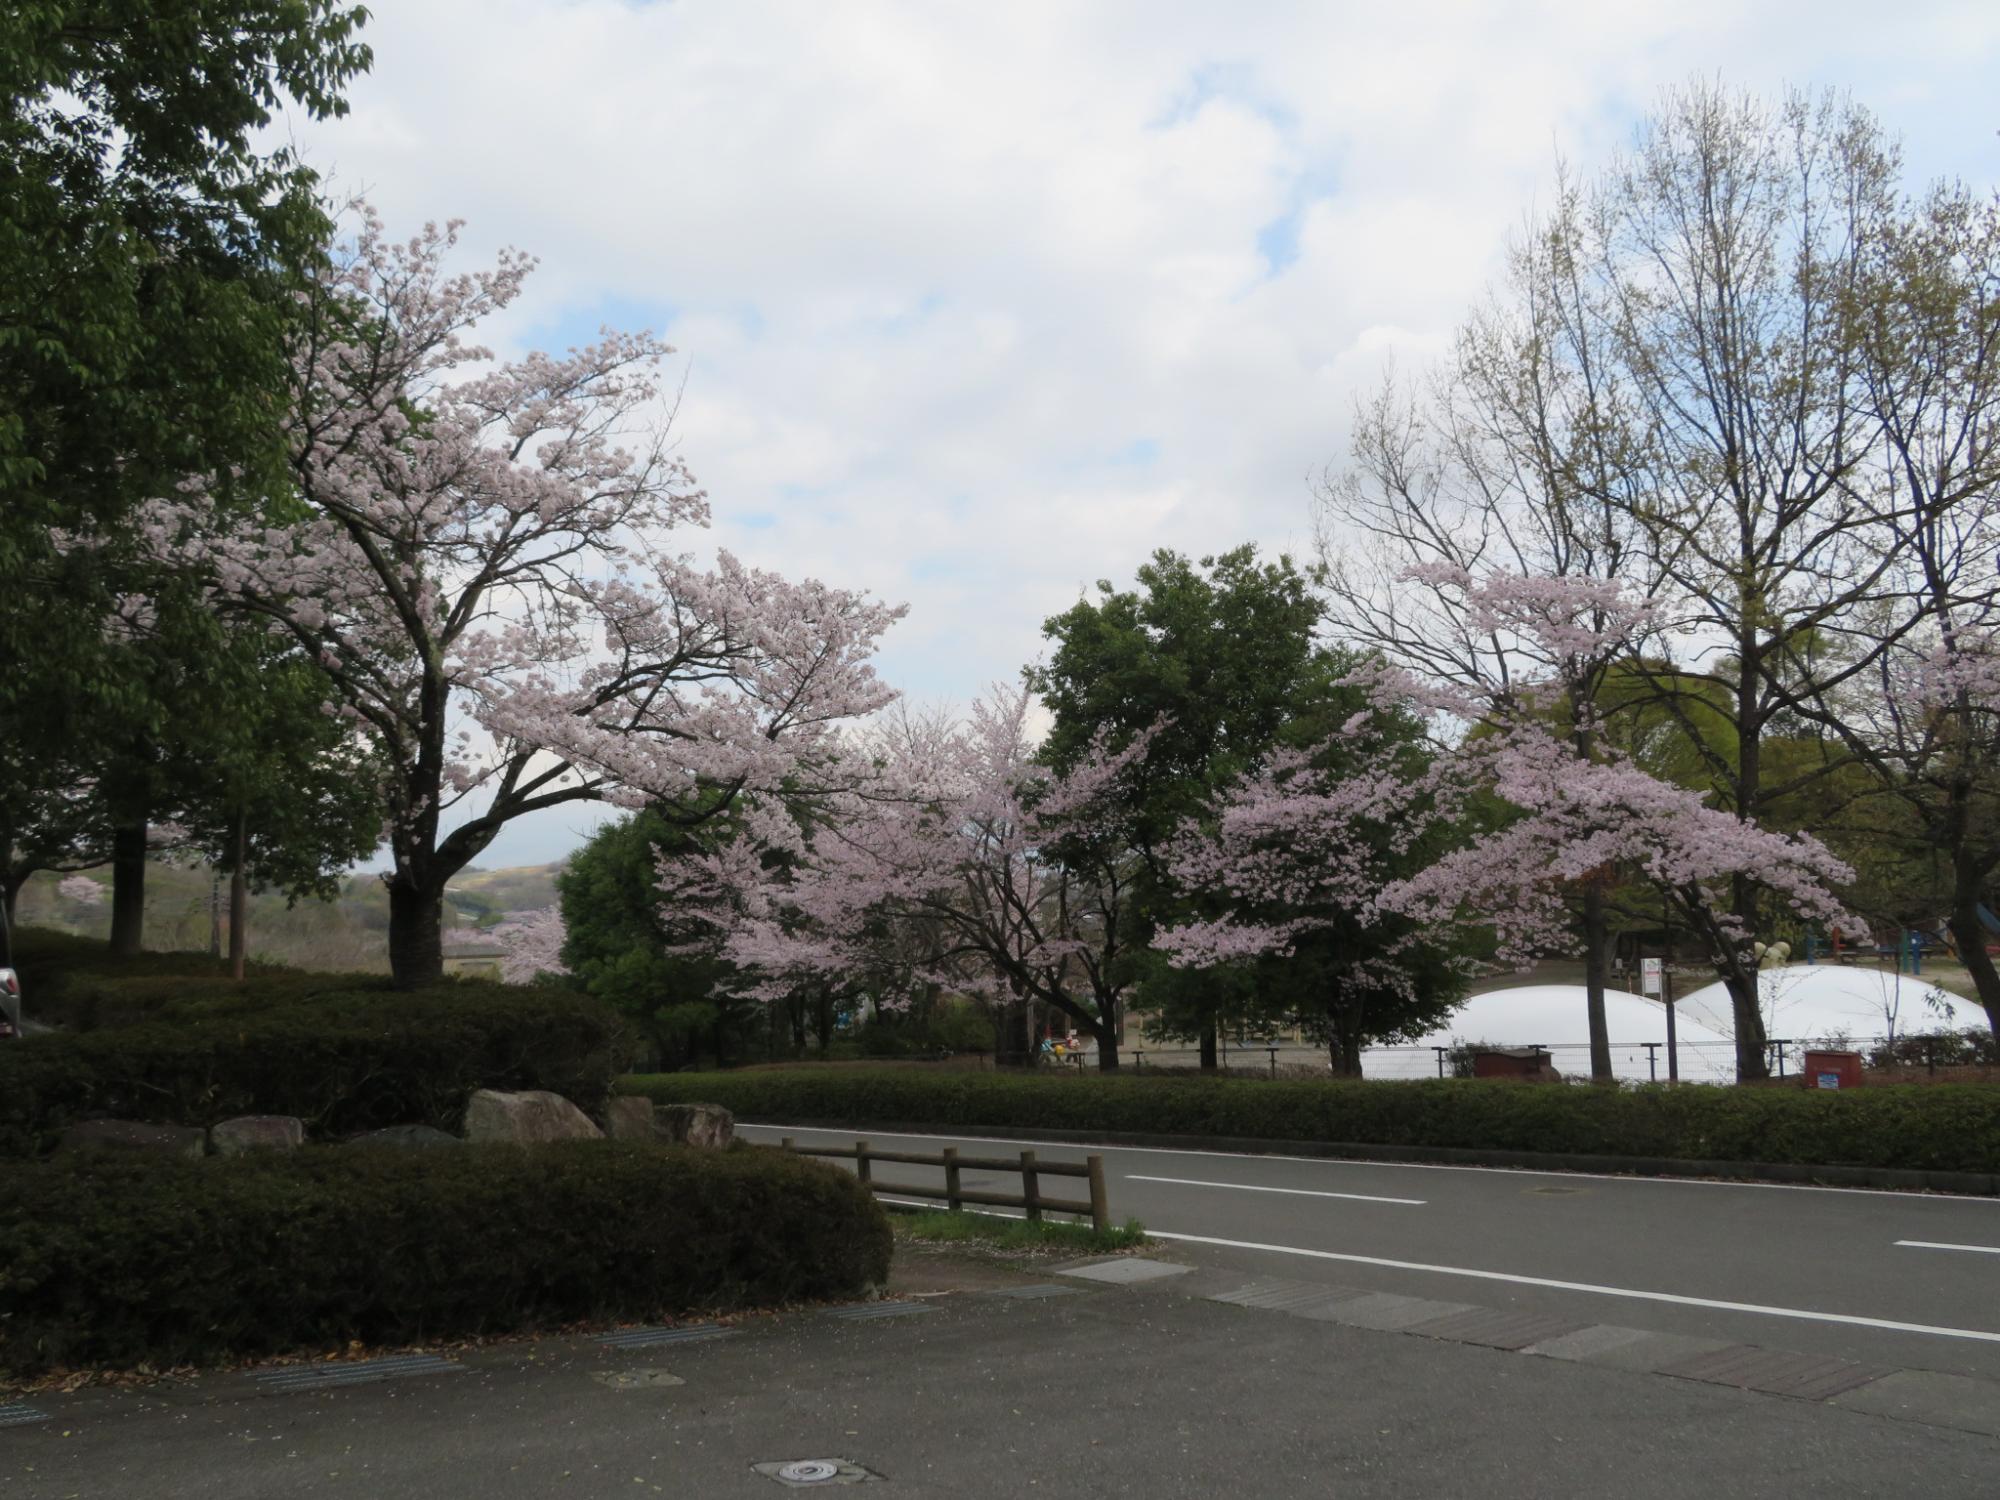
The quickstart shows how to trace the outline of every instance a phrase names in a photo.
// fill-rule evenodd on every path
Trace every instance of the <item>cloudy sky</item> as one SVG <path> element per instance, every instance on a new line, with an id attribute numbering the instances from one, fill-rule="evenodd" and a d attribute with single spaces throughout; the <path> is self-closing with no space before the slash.
<path id="1" fill-rule="evenodd" d="M 340 122 L 287 121 L 297 148 L 343 192 L 365 191 L 395 231 L 462 216 L 469 261 L 508 243 L 538 254 L 543 267 L 490 340 L 509 352 L 585 341 L 604 323 L 659 330 L 676 345 L 680 447 L 715 502 L 715 528 L 691 547 L 728 546 L 757 564 L 864 588 L 913 607 L 883 654 L 888 677 L 922 700 L 963 700 L 1037 655 L 1040 623 L 1100 577 L 1123 581 L 1153 548 L 1305 547 L 1310 477 L 1342 456 L 1351 403 L 1385 368 L 1421 369 L 1495 271 L 1506 237 L 1547 191 L 1558 152 L 1586 170 L 1618 151 L 1662 89 L 1700 74 L 1768 93 L 1796 85 L 1845 87 L 1903 137 L 1910 172 L 2000 183 L 2000 4 L 1967 3 L 1359 4 L 1012 3 L 617 3 L 613 0 L 370 0 L 375 65 Z M 555 859 L 594 819 L 567 809 L 503 834 L 485 864 Z"/>

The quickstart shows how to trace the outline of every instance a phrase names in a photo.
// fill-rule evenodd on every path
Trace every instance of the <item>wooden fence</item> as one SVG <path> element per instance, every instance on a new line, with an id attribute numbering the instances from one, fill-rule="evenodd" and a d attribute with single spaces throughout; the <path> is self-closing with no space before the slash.
<path id="1" fill-rule="evenodd" d="M 812 1156 L 855 1161 L 857 1176 L 877 1194 L 942 1200 L 954 1212 L 969 1204 L 1023 1209 L 1029 1221 L 1040 1221 L 1045 1211 L 1088 1217 L 1097 1232 L 1108 1231 L 1111 1225 L 1102 1156 L 1091 1153 L 1084 1163 L 1040 1162 L 1033 1150 L 1022 1150 L 1017 1158 L 961 1156 L 956 1148 L 945 1147 L 937 1156 L 876 1150 L 864 1139 L 849 1147 L 799 1145 L 793 1137 L 782 1137 L 781 1149 Z M 873 1163 L 890 1163 L 941 1168 L 946 1179 L 943 1189 L 885 1182 L 874 1178 Z M 1012 1195 L 962 1188 L 961 1173 L 966 1169 L 1020 1174 L 1023 1192 Z M 1040 1190 L 1040 1179 L 1045 1176 L 1087 1179 L 1089 1202 L 1045 1197 Z"/>

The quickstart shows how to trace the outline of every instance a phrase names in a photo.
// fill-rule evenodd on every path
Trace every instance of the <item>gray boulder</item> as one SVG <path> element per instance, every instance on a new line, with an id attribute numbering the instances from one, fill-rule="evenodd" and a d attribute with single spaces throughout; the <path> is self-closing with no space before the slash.
<path id="1" fill-rule="evenodd" d="M 351 1138 L 346 1144 L 356 1146 L 383 1146 L 402 1149 L 424 1149 L 462 1146 L 465 1142 L 459 1137 L 427 1125 L 413 1124 L 382 1128 Z"/>
<path id="2" fill-rule="evenodd" d="M 462 1129 L 466 1141 L 529 1144 L 572 1139 L 599 1138 L 604 1133 L 575 1105 L 559 1095 L 545 1091 L 503 1092 L 479 1089 L 470 1096 Z"/>
<path id="3" fill-rule="evenodd" d="M 218 1155 L 231 1156 L 254 1150 L 295 1150 L 303 1144 L 303 1122 L 295 1117 L 270 1115 L 237 1117 L 220 1122 L 211 1128 L 209 1134 L 210 1147 Z"/>
<path id="4" fill-rule="evenodd" d="M 659 1138 L 654 1106 L 649 1099 L 630 1095 L 614 1095 L 607 1104 L 604 1124 L 606 1135 L 616 1139 L 652 1140 Z"/>
<path id="5" fill-rule="evenodd" d="M 732 1144 L 734 1128 L 733 1116 L 727 1109 L 711 1103 L 661 1104 L 655 1109 L 658 1133 L 662 1139 L 699 1147 L 720 1148 Z"/>
<path id="6" fill-rule="evenodd" d="M 199 1128 L 121 1120 L 95 1120 L 78 1123 L 65 1129 L 59 1139 L 58 1149 L 64 1151 L 99 1149 L 150 1152 L 163 1155 L 200 1159 L 206 1152 L 207 1133 Z"/>

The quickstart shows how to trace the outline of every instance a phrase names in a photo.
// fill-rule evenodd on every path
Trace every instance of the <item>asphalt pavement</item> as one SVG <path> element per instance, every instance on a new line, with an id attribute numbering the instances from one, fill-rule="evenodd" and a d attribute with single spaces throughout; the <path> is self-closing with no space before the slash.
<path id="1" fill-rule="evenodd" d="M 883 1496 L 1272 1497 L 1552 1497 L 1989 1496 L 2000 1466 L 2000 1425 L 1934 1423 L 1559 1357 L 1537 1358 L 1458 1339 L 1385 1331 L 1383 1303 L 1426 1315 L 1439 1304 L 1362 1295 L 1343 1321 L 1260 1304 L 1266 1285 L 1217 1268 L 1118 1262 L 1102 1281 L 1094 1264 L 1010 1274 L 917 1255 L 898 1271 L 903 1300 L 746 1319 L 730 1334 L 681 1342 L 542 1340 L 455 1353 L 417 1373 L 363 1385 L 313 1390 L 298 1371 L 229 1374 L 162 1388 L 30 1397 L 45 1419 L 0 1431 L 0 1496 L 8 1500 L 265 1500 L 274 1495 L 382 1500 L 542 1500 L 546 1497 L 776 1497 L 785 1464 L 833 1477 L 808 1489 L 858 1483 Z"/>
<path id="2" fill-rule="evenodd" d="M 949 1144 L 986 1158 L 1032 1148 L 1043 1161 L 1079 1161 L 1092 1150 L 1104 1156 L 1113 1218 L 1137 1217 L 1180 1258 L 1260 1274 L 1470 1302 L 2000 1381 L 2000 1199 L 1680 1180 L 1367 1163 L 1178 1150 L 1058 1145 L 1002 1135 L 915 1135 L 740 1125 L 749 1140 L 851 1144 L 861 1134 L 882 1148 L 926 1155 Z M 920 1167 L 884 1167 L 877 1178 L 941 1187 L 942 1175 Z M 967 1171 L 962 1186 L 1018 1192 L 1018 1177 Z M 1050 1181 L 1045 1193 L 1077 1186 Z"/>

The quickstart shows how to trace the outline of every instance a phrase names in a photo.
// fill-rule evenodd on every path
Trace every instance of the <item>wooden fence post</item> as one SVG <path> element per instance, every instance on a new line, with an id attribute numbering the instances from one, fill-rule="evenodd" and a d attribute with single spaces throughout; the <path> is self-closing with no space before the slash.
<path id="1" fill-rule="evenodd" d="M 946 1182 L 947 1206 L 949 1211 L 957 1212 L 962 1209 L 960 1170 L 957 1160 L 959 1151 L 953 1147 L 944 1147 L 942 1153 Z"/>
<path id="2" fill-rule="evenodd" d="M 1093 1229 L 1099 1233 L 1107 1233 L 1111 1227 L 1102 1155 L 1090 1154 L 1087 1159 Z"/>
<path id="3" fill-rule="evenodd" d="M 857 1145 L 856 1169 L 859 1180 L 864 1183 L 870 1183 L 872 1179 L 872 1172 L 869 1156 L 869 1142 L 865 1140 L 858 1140 Z"/>
<path id="4" fill-rule="evenodd" d="M 1024 1210 L 1028 1220 L 1038 1222 L 1043 1217 L 1039 1195 L 1037 1161 L 1036 1152 L 1024 1149 L 1020 1154 L 1020 1173 L 1023 1185 Z"/>

